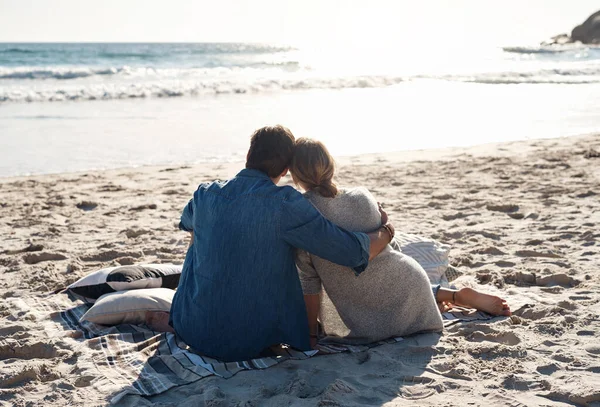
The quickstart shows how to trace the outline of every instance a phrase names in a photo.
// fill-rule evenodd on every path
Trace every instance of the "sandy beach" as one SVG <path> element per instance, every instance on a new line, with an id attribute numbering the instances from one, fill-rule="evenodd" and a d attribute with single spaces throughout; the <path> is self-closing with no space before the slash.
<path id="1" fill-rule="evenodd" d="M 343 157 L 339 159 L 338 181 L 341 186 L 366 186 L 383 204 L 397 230 L 433 238 L 451 245 L 450 263 L 463 274 L 453 282 L 458 288 L 467 286 L 505 297 L 514 312 L 513 317 L 454 324 L 440 335 L 419 335 L 357 353 L 317 356 L 307 360 L 291 360 L 262 371 L 243 371 L 229 379 L 209 377 L 150 398 L 127 396 L 117 403 L 123 406 L 375 406 L 420 405 L 600 406 L 600 134 L 555 139 L 535 140 L 461 148 Z M 172 167 L 152 167 L 0 179 L 0 406 L 105 406 L 112 395 L 99 393 L 89 369 L 82 377 L 80 366 L 87 363 L 79 351 L 80 337 L 50 338 L 35 318 L 24 317 L 14 306 L 22 298 L 43 295 L 65 286 L 101 267 L 142 263 L 183 263 L 189 235 L 177 229 L 180 212 L 199 183 L 234 176 L 244 163 Z"/>

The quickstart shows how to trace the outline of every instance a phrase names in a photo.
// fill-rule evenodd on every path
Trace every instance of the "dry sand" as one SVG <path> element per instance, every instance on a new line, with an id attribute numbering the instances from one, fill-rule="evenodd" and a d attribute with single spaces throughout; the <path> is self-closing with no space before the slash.
<path id="1" fill-rule="evenodd" d="M 600 406 L 600 134 L 560 139 L 527 141 L 458 149 L 382 154 L 341 159 L 338 176 L 341 186 L 366 185 L 384 204 L 397 230 L 433 237 L 452 246 L 451 263 L 464 273 L 456 282 L 457 286 L 470 286 L 506 297 L 516 314 L 510 318 L 453 325 L 442 335 L 420 335 L 394 345 L 384 345 L 361 353 L 323 356 L 301 361 L 288 361 L 264 371 L 242 372 L 227 380 L 213 376 L 149 399 L 127 395 L 119 404 L 130 406 L 221 406 L 474 405 L 579 405 Z M 183 262 L 188 236 L 176 228 L 180 211 L 199 182 L 233 176 L 242 165 L 146 168 L 0 179 L 0 406 L 89 406 L 106 404 L 107 396 L 94 391 L 94 378 L 78 375 L 81 360 L 72 338 L 48 340 L 35 321 L 24 319 L 6 303 L 16 297 L 40 294 L 59 288 L 102 266 L 143 262 Z"/>

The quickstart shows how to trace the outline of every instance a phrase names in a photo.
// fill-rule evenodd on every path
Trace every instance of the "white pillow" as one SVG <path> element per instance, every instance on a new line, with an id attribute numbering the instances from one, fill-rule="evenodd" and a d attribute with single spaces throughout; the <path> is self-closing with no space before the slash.
<path id="1" fill-rule="evenodd" d="M 428 239 L 415 235 L 398 232 L 397 231 L 395 237 L 391 244 L 393 248 L 414 259 L 421 265 L 426 272 L 432 284 L 437 284 L 444 283 L 444 275 L 449 265 L 449 259 L 448 257 L 450 246 L 431 239 Z"/>
<path id="2" fill-rule="evenodd" d="M 145 320 L 145 315 L 147 311 L 170 311 L 173 298 L 175 291 L 167 288 L 150 288 L 110 293 L 101 296 L 95 303 L 80 319 L 80 321 L 87 321 L 103 325 L 134 324 L 142 324 Z"/>
<path id="3" fill-rule="evenodd" d="M 178 285 L 182 269 L 182 265 L 164 264 L 143 264 L 105 268 L 91 273 L 85 276 L 68 286 L 67 290 L 77 297 L 89 303 L 93 303 L 96 299 L 105 294 L 117 291 L 122 291 L 135 289 L 154 288 L 161 287 L 175 289 Z"/>

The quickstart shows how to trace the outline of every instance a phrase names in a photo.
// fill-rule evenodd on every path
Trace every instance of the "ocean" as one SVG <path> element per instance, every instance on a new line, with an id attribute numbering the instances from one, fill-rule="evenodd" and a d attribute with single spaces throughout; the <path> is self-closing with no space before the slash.
<path id="1" fill-rule="evenodd" d="M 288 126 L 296 136 L 322 139 L 335 156 L 479 144 L 522 139 L 559 137 L 600 131 L 600 48 L 577 45 L 539 47 L 513 46 L 478 46 L 471 49 L 394 49 L 373 45 L 362 48 L 307 48 L 268 44 L 216 43 L 0 43 L 0 177 L 154 165 L 243 160 L 253 130 L 264 125 L 278 123 Z"/>

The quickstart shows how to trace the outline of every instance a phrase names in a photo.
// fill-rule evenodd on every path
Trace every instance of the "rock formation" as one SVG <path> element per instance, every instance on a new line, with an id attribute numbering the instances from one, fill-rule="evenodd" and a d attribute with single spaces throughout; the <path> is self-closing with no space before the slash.
<path id="1" fill-rule="evenodd" d="M 576 27 L 572 31 L 571 36 L 571 40 L 574 42 L 578 41 L 587 44 L 595 44 L 600 45 L 600 10 L 590 16 L 584 23 Z"/>
<path id="2" fill-rule="evenodd" d="M 567 34 L 561 34 L 551 38 L 549 41 L 542 43 L 542 45 L 560 45 L 570 43 L 580 42 L 584 44 L 600 45 L 600 10 L 590 16 L 584 23 L 575 27 L 572 31 L 570 36 Z"/>

